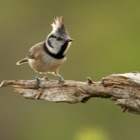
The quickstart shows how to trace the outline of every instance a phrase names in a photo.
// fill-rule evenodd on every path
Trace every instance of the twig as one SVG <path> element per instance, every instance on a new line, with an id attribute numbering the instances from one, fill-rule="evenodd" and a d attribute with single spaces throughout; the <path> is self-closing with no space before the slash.
<path id="1" fill-rule="evenodd" d="M 97 82 L 93 82 L 89 77 L 87 81 L 88 82 L 83 82 L 66 80 L 64 84 L 61 85 L 56 82 L 58 81 L 52 80 L 48 80 L 50 81 L 44 80 L 46 79 L 41 80 L 41 87 L 37 89 L 34 86 L 35 81 L 33 80 L 7 80 L 2 82 L 0 86 L 1 87 L 8 87 L 10 86 L 14 88 L 16 93 L 23 95 L 23 97 L 30 99 L 39 100 L 46 100 L 50 101 L 59 102 L 76 103 L 81 102 L 85 103 L 86 102 L 92 97 L 108 98 L 112 100 L 123 109 L 123 112 L 127 111 L 132 113 L 139 114 L 140 116 L 140 73 L 136 72 L 135 73 L 115 74 L 108 76 L 104 78 L 101 81 Z"/>

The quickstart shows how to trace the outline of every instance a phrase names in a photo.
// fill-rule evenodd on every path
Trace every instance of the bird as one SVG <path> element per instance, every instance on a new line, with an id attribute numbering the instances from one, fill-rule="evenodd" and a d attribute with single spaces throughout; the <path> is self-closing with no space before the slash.
<path id="1" fill-rule="evenodd" d="M 39 76 L 39 74 L 44 74 L 51 73 L 56 76 L 58 77 L 58 83 L 61 84 L 65 82 L 64 78 L 59 74 L 59 70 L 62 65 L 66 60 L 66 53 L 68 50 L 70 46 L 73 39 L 70 37 L 65 25 L 64 24 L 64 19 L 61 15 L 61 17 L 56 17 L 51 25 L 52 26 L 52 30 L 51 32 L 44 41 L 41 42 L 36 44 L 29 49 L 28 54 L 26 57 L 18 61 L 16 64 L 19 65 L 23 64 L 28 63 L 31 68 L 36 72 L 35 83 L 35 87 L 38 88 L 40 87 L 41 82 Z"/>

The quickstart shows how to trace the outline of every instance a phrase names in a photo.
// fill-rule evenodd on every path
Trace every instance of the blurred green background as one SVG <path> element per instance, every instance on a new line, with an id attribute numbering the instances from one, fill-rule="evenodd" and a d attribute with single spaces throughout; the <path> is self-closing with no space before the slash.
<path id="1" fill-rule="evenodd" d="M 86 81 L 88 75 L 96 81 L 100 80 L 101 78 L 114 73 L 122 73 L 140 70 L 140 54 L 140 5 L 140 1 L 136 0 L 91 0 L 78 0 L 80 1 L 73 0 L 69 1 L 65 0 L 39 0 L 1 0 L 0 3 L 0 72 L 1 70 L 0 80 L 9 79 L 33 79 L 35 75 L 34 71 L 27 65 L 17 66 L 15 64 L 18 60 L 26 56 L 29 48 L 33 45 L 44 40 L 51 29 L 50 25 L 56 16 L 64 16 L 65 20 L 65 23 L 70 35 L 74 40 L 74 41 L 67 54 L 68 59 L 59 72 L 64 76 L 65 79 L 70 79 L 82 81 Z M 35 101 L 24 99 L 19 95 L 14 93 L 11 88 L 2 88 L 0 91 L 0 140 L 72 140 L 119 140 L 139 140 L 140 134 L 140 117 L 130 113 L 123 113 L 112 101 L 103 99 L 91 99 L 85 104 L 80 103 L 74 105 L 63 103 L 56 103 L 45 101 Z M 50 76 L 52 78 L 56 77 Z"/>

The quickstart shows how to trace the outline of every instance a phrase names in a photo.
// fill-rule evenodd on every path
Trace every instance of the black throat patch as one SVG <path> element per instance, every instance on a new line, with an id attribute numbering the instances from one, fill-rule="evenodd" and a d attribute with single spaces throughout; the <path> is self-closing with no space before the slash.
<path id="1" fill-rule="evenodd" d="M 45 41 L 43 46 L 45 51 L 45 52 L 54 58 L 59 59 L 61 59 L 65 57 L 64 52 L 67 48 L 68 44 L 68 42 L 64 43 L 64 44 L 61 49 L 57 54 L 55 54 L 49 51 L 49 50 L 46 45 L 46 43 Z"/>

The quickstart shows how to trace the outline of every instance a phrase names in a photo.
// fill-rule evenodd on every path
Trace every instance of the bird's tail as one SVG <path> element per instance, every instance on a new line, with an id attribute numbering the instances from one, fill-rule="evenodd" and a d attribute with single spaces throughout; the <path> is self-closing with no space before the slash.
<path id="1" fill-rule="evenodd" d="M 28 58 L 25 58 L 21 60 L 16 63 L 16 65 L 20 65 L 26 63 L 28 63 Z"/>

